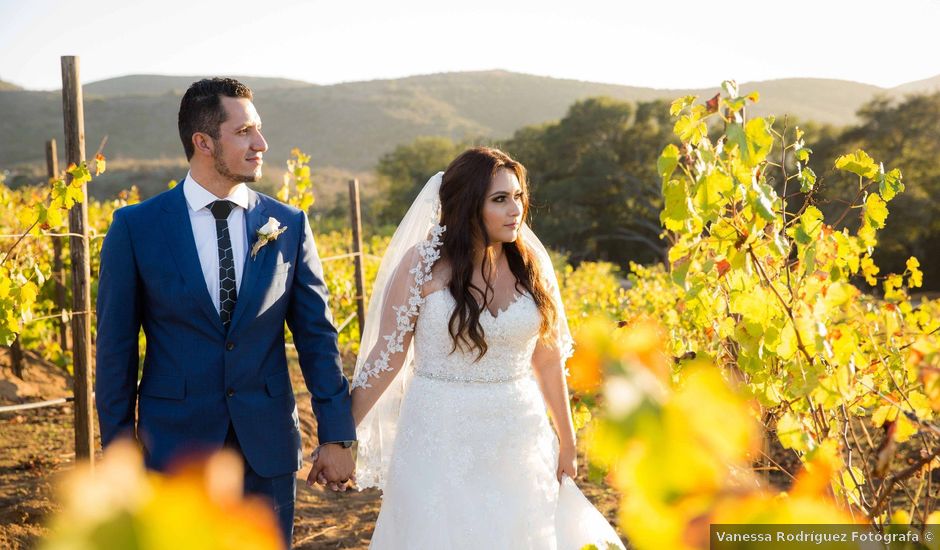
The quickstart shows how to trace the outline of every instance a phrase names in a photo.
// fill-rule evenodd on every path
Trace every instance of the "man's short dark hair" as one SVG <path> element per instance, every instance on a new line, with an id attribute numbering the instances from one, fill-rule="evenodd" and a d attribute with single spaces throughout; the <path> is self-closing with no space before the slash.
<path id="1" fill-rule="evenodd" d="M 197 132 L 208 134 L 215 139 L 219 138 L 219 127 L 227 119 L 220 97 L 242 98 L 253 99 L 253 93 L 247 86 L 232 78 L 217 78 L 203 79 L 192 84 L 185 93 L 181 101 L 178 117 L 178 126 L 181 140 L 188 160 L 194 156 L 193 134 Z"/>

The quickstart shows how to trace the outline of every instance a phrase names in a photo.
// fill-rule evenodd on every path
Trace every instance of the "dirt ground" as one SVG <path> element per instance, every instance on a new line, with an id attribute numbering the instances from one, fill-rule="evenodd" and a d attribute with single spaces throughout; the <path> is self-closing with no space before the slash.
<path id="1" fill-rule="evenodd" d="M 69 404 L 13 413 L 0 413 L 0 549 L 34 548 L 45 532 L 44 519 L 55 510 L 54 491 L 57 476 L 69 471 L 74 463 L 73 407 Z M 293 548 L 309 549 L 367 548 L 380 506 L 379 492 L 375 490 L 337 494 L 317 488 L 310 488 L 300 481 L 298 487 Z M 0 405 L 30 402 L 70 395 L 70 381 L 62 370 L 41 360 L 27 351 L 25 381 L 13 376 L 5 350 L 0 350 Z M 582 476 L 577 482 L 588 498 L 615 524 L 617 495 L 607 487 L 592 483 Z M 304 434 L 314 433 L 314 425 L 308 397 L 301 393 L 297 399 Z M 292 371 L 295 391 L 304 387 L 298 369 Z M 297 474 L 306 479 L 306 470 Z"/>

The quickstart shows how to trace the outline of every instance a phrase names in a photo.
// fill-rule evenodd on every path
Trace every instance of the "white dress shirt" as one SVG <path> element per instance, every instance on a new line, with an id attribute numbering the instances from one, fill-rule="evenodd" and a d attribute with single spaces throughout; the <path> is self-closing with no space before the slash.
<path id="1" fill-rule="evenodd" d="M 219 257 L 215 219 L 209 208 L 212 203 L 220 199 L 205 189 L 188 173 L 182 185 L 185 198 L 188 204 L 188 211 L 193 231 L 199 259 L 208 290 L 216 310 L 220 311 Z M 231 211 L 227 220 L 233 252 L 237 293 L 240 297 L 240 287 L 248 245 L 245 217 L 249 199 L 249 191 L 245 183 L 239 183 L 226 199 L 237 205 Z"/>

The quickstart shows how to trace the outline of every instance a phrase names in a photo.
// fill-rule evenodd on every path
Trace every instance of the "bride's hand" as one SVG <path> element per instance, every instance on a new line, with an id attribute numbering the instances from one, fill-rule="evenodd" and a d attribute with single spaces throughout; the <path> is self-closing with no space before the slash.
<path id="1" fill-rule="evenodd" d="M 563 475 L 566 475 L 573 480 L 577 477 L 577 453 L 575 445 L 562 445 L 559 450 L 558 466 L 557 468 L 556 477 L 560 483 Z"/>

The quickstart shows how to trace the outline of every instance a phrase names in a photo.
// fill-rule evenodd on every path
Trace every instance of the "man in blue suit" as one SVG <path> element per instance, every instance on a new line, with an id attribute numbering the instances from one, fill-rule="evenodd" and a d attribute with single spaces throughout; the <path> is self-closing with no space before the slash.
<path id="1" fill-rule="evenodd" d="M 116 211 L 102 248 L 98 300 L 96 400 L 103 446 L 123 436 L 137 437 L 149 467 L 162 471 L 187 454 L 226 447 L 237 449 L 245 458 L 245 492 L 269 497 L 289 546 L 291 539 L 295 493 L 295 473 L 303 464 L 301 433 L 285 355 L 285 321 L 290 328 L 318 424 L 318 456 L 307 483 L 325 480 L 334 489 L 344 488 L 355 467 L 349 447 L 356 438 L 348 386 L 343 374 L 320 261 L 305 213 L 246 187 L 260 178 L 266 144 L 250 89 L 235 80 L 214 78 L 195 82 L 182 97 L 178 128 L 191 169 L 181 184 L 148 200 Z M 138 333 L 142 327 L 146 337 L 146 351 L 138 387 Z"/>

